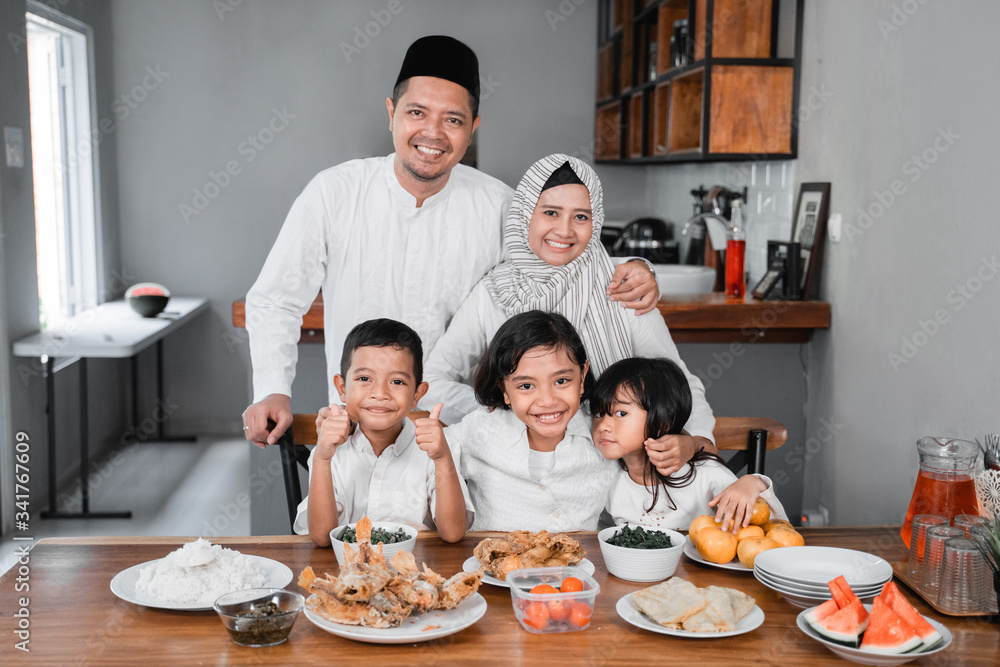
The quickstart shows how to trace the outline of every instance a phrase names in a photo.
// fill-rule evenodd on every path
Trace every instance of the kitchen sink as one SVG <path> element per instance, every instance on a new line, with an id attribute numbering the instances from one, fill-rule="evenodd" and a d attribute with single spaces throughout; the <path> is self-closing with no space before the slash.
<path id="1" fill-rule="evenodd" d="M 716 276 L 716 269 L 703 266 L 658 264 L 655 265 L 657 283 L 661 294 L 699 294 L 712 292 Z"/>

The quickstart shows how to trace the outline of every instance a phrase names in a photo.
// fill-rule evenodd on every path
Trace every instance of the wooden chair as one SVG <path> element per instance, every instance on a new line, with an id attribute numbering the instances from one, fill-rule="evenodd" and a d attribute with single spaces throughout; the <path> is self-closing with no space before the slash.
<path id="1" fill-rule="evenodd" d="M 787 441 L 787 429 L 780 421 L 766 418 L 732 417 L 717 417 L 713 433 L 718 450 L 737 450 L 737 454 L 729 460 L 728 466 L 736 475 L 745 465 L 748 474 L 764 472 L 765 451 L 780 448 Z"/>
<path id="2" fill-rule="evenodd" d="M 717 417 L 713 433 L 718 450 L 739 450 L 728 463 L 728 467 L 736 474 L 745 466 L 748 474 L 764 472 L 765 450 L 780 448 L 787 441 L 787 430 L 781 422 L 769 418 Z M 297 508 L 303 498 L 297 467 L 308 468 L 309 450 L 298 445 L 314 445 L 318 441 L 315 424 L 316 414 L 294 414 L 292 424 L 278 441 L 284 478 L 290 525 L 294 524 Z M 429 415 L 427 411 L 412 411 L 409 416 L 412 421 Z"/>

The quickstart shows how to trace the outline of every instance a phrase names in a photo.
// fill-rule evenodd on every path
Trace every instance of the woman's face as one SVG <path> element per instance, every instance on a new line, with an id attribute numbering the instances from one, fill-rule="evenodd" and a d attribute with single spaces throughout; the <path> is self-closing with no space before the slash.
<path id="1" fill-rule="evenodd" d="M 583 253 L 593 234 L 593 222 L 589 191 L 583 184 L 568 184 L 550 188 L 542 192 L 530 220 L 528 234 L 529 247 L 536 256 L 553 266 L 563 266 L 571 262 Z"/>

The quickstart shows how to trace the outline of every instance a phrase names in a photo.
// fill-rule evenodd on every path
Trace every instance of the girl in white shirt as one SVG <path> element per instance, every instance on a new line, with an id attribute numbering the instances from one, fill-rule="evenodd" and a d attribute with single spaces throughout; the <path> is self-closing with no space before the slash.
<path id="1" fill-rule="evenodd" d="M 594 383 L 582 340 L 570 322 L 562 315 L 535 310 L 513 316 L 499 328 L 478 368 L 475 383 L 476 396 L 483 407 L 467 416 L 463 421 L 446 429 L 446 437 L 453 450 L 461 451 L 461 466 L 476 512 L 473 530 L 548 530 L 554 532 L 595 529 L 617 468 L 596 450 L 590 437 L 590 417 L 581 413 L 581 403 Z"/>
<path id="2" fill-rule="evenodd" d="M 607 510 L 616 524 L 632 523 L 656 528 L 687 529 L 693 519 L 715 508 L 717 521 L 721 521 L 723 530 L 731 528 L 733 532 L 749 524 L 756 498 L 762 497 L 768 502 L 773 517 L 785 519 L 786 515 L 772 488 L 771 480 L 762 475 L 746 475 L 738 480 L 718 455 L 700 451 L 676 473 L 665 477 L 650 462 L 644 446 L 647 439 L 678 431 L 687 420 L 691 410 L 691 392 L 684 374 L 675 363 L 667 359 L 630 358 L 612 364 L 600 377 L 591 396 L 591 408 L 593 412 L 593 442 L 604 457 L 619 462 L 620 468 L 608 496 Z"/>

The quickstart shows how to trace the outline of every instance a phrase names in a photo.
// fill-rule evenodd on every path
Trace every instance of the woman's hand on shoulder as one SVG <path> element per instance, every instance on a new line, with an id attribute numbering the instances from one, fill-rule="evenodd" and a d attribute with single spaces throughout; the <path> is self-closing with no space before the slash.
<path id="1" fill-rule="evenodd" d="M 668 434 L 656 439 L 650 438 L 646 439 L 644 443 L 648 458 L 655 468 L 664 476 L 668 476 L 678 471 L 684 464 L 688 463 L 698 450 L 697 444 L 694 437 L 686 433 L 679 434 Z"/>
<path id="2" fill-rule="evenodd" d="M 619 301 L 627 308 L 635 309 L 638 316 L 652 311 L 655 307 L 660 295 L 655 275 L 643 260 L 630 260 L 616 266 L 611 283 L 606 291 L 612 301 Z"/>

